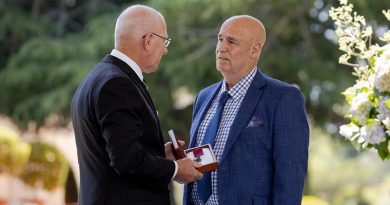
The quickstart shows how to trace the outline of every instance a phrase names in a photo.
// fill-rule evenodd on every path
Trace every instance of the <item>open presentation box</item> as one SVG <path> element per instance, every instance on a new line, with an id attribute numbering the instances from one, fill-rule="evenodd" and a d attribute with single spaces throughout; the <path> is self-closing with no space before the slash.
<path id="1" fill-rule="evenodd" d="M 207 144 L 192 148 L 184 150 L 183 149 L 176 137 L 173 131 L 174 130 L 169 130 L 168 133 L 172 141 L 171 147 L 172 149 L 173 154 L 176 159 L 177 160 L 186 157 L 201 164 L 202 164 L 202 166 L 195 168 L 199 171 L 203 173 L 211 171 L 215 171 L 218 167 L 218 164 L 214 153 L 210 144 Z"/>
<path id="2" fill-rule="evenodd" d="M 218 167 L 218 164 L 215 156 L 211 146 L 210 144 L 206 144 L 204 145 L 184 150 L 185 155 L 190 159 L 197 162 L 202 164 L 203 166 L 197 168 L 197 170 L 203 173 L 211 171 L 215 171 Z"/>

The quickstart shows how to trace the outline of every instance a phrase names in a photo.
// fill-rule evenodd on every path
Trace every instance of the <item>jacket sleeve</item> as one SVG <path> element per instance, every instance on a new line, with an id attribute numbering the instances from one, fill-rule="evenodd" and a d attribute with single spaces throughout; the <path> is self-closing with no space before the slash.
<path id="1" fill-rule="evenodd" d="M 275 172 L 274 173 L 272 201 L 274 205 L 300 205 L 301 203 L 305 178 L 307 173 L 308 154 L 309 134 L 309 129 L 305 111 L 304 99 L 299 90 L 294 87 L 289 87 L 281 96 L 275 111 L 274 126 L 273 151 L 274 168 Z"/>
<path id="2" fill-rule="evenodd" d="M 110 162 L 110 166 L 115 169 L 118 175 L 135 178 L 142 178 L 157 182 L 168 184 L 172 178 L 175 168 L 174 162 L 159 156 L 148 153 L 141 145 L 138 140 L 141 137 L 156 137 L 154 136 L 144 136 L 141 127 L 144 126 L 140 116 L 145 108 L 145 103 L 141 98 L 140 93 L 128 79 L 123 77 L 117 77 L 108 80 L 100 90 L 95 107 L 98 121 L 101 126 L 103 137 L 106 142 L 106 150 L 109 156 Z"/>

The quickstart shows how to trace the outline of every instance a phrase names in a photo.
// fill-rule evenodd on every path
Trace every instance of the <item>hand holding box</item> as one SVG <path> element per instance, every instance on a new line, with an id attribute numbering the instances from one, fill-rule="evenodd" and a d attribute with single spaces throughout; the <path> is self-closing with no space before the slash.
<path id="1" fill-rule="evenodd" d="M 168 133 L 171 139 L 172 143 L 171 145 L 173 154 L 177 160 L 186 157 L 192 160 L 202 164 L 203 166 L 195 168 L 199 171 L 203 173 L 211 171 L 215 171 L 218 167 L 218 164 L 215 157 L 214 153 L 210 144 L 202 145 L 201 146 L 188 149 L 184 150 L 183 149 L 176 137 L 173 131 L 174 130 L 169 130 Z"/>

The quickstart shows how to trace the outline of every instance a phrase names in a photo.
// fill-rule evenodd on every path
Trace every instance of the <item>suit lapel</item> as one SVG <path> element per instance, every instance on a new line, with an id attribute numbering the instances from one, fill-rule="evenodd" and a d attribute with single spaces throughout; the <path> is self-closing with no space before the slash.
<path id="1" fill-rule="evenodd" d="M 198 103 L 202 103 L 202 107 L 200 108 L 198 113 L 199 113 L 193 120 L 192 125 L 193 123 L 193 128 L 192 126 L 190 135 L 191 137 L 192 135 L 191 140 L 189 146 L 190 147 L 196 147 L 197 135 L 200 124 L 201 123 L 209 108 L 214 98 L 218 93 L 219 89 L 220 90 L 222 83 L 222 82 L 213 87 L 208 95 L 205 98 L 204 103 L 201 102 L 204 100 L 200 99 L 197 99 L 201 101 Z"/>
<path id="2" fill-rule="evenodd" d="M 230 129 L 229 134 L 220 162 L 222 162 L 227 155 L 237 139 L 242 130 L 245 129 L 256 108 L 259 101 L 263 93 L 263 89 L 262 88 L 265 84 L 265 79 L 262 73 L 258 70 L 246 94 Z"/>
<path id="3" fill-rule="evenodd" d="M 161 132 L 161 127 L 157 113 L 157 111 L 154 104 L 152 99 L 149 93 L 146 89 L 145 83 L 144 85 L 142 82 L 142 87 L 141 89 L 139 85 L 136 85 L 142 93 L 145 98 L 146 104 L 148 108 L 149 111 L 153 117 L 158 127 L 159 133 L 160 138 L 159 139 L 162 145 L 164 145 L 164 141 L 163 136 Z M 164 149 L 164 147 L 161 148 Z"/>
<path id="4" fill-rule="evenodd" d="M 147 90 L 145 85 L 137 75 L 131 68 L 131 67 L 121 60 L 113 56 L 109 55 L 108 55 L 102 60 L 116 65 L 124 72 L 127 73 L 131 81 L 133 82 L 137 89 L 140 93 L 142 98 L 145 102 L 147 108 L 150 113 L 155 121 L 157 125 L 159 130 L 160 140 L 163 144 L 163 142 L 160 125 L 158 118 L 156 109 L 152 100 Z"/>

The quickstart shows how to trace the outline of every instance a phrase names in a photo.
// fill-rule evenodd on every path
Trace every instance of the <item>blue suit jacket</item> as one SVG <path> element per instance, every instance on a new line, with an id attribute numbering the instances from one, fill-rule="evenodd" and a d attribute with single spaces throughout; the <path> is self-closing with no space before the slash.
<path id="1" fill-rule="evenodd" d="M 297 88 L 266 76 L 258 70 L 245 96 L 230 130 L 228 138 L 218 167 L 218 190 L 219 204 L 224 205 L 234 204 L 279 205 L 300 205 L 307 171 L 309 132 L 303 96 Z M 222 81 L 202 90 L 197 96 L 194 104 L 193 117 L 191 132 L 190 147 L 195 146 L 196 137 L 200 125 L 213 99 L 220 89 Z M 185 185 L 184 196 L 184 204 L 190 204 L 192 184 Z"/>

